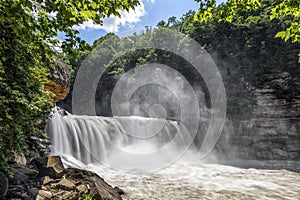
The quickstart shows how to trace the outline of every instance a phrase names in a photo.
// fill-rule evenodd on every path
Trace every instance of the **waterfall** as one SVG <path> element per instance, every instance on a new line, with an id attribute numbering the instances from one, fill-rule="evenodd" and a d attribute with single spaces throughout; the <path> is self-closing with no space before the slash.
<path id="1" fill-rule="evenodd" d="M 112 185 L 116 185 L 127 192 L 121 197 L 126 200 L 133 199 L 187 199 L 191 200 L 204 199 L 270 199 L 299 199 L 299 188 L 300 177 L 298 173 L 281 170 L 243 169 L 215 164 L 204 163 L 194 156 L 196 154 L 193 150 L 185 151 L 190 138 L 186 133 L 181 122 L 160 119 L 139 117 L 108 117 L 72 115 L 56 107 L 47 126 L 47 132 L 51 140 L 53 154 L 62 156 L 64 164 L 71 167 L 80 167 L 97 173 Z M 158 170 L 153 170 L 170 163 L 178 161 L 171 166 Z M 180 157 L 180 160 L 175 160 Z"/>
<path id="2" fill-rule="evenodd" d="M 127 117 L 112 117 L 90 116 L 72 115 L 61 109 L 56 107 L 49 122 L 48 120 L 47 130 L 52 146 L 52 154 L 61 155 L 65 158 L 76 160 L 75 163 L 79 161 L 86 165 L 89 164 L 102 164 L 116 169 L 125 170 L 151 170 L 159 168 L 171 163 L 181 156 L 186 151 L 191 139 L 186 133 L 184 127 L 180 122 L 162 119 L 139 117 L 135 116 Z"/>

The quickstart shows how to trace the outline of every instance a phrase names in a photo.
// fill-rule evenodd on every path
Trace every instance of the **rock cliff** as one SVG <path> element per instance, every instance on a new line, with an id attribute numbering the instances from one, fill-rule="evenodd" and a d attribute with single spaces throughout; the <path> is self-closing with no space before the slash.
<path id="1" fill-rule="evenodd" d="M 255 99 L 254 104 L 250 105 L 252 111 L 252 115 L 250 118 L 241 120 L 235 119 L 228 121 L 227 125 L 232 128 L 225 130 L 219 142 L 217 147 L 220 151 L 226 153 L 221 155 L 231 159 L 262 160 L 300 160 L 300 76 L 295 75 L 292 77 L 289 73 L 271 74 L 270 76 L 270 80 L 265 82 L 264 86 L 256 89 L 249 93 Z"/>
<path id="2" fill-rule="evenodd" d="M 61 100 L 65 99 L 69 92 L 70 82 L 70 73 L 67 66 L 61 60 L 57 58 L 55 62 L 54 67 L 50 69 L 50 74 L 48 77 L 49 82 L 45 85 L 45 89 L 54 93 L 55 95 L 53 102 L 55 103 Z"/>

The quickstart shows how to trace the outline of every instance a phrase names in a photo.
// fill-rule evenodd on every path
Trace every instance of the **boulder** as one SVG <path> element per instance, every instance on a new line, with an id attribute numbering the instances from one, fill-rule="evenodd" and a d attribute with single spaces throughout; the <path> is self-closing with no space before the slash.
<path id="1" fill-rule="evenodd" d="M 65 171 L 65 175 L 66 179 L 74 180 L 75 181 L 79 181 L 81 185 L 85 185 L 88 190 L 88 194 L 94 199 L 118 200 L 122 199 L 121 198 L 120 193 L 119 195 L 118 191 L 108 184 L 100 177 L 95 173 L 88 171 L 78 169 L 74 169 L 72 168 L 70 169 L 66 169 Z"/>
<path id="2" fill-rule="evenodd" d="M 76 186 L 75 185 L 71 180 L 65 179 L 61 179 L 57 184 L 51 185 L 54 186 L 60 189 L 65 190 L 75 190 Z"/>
<path id="3" fill-rule="evenodd" d="M 8 182 L 4 174 L 0 172 L 0 200 L 5 199 L 33 199 L 40 200 L 63 199 L 83 199 L 84 196 L 94 198 L 92 199 L 120 200 L 122 191 L 118 188 L 114 188 L 108 184 L 100 177 L 96 174 L 92 172 L 78 169 L 64 169 L 59 156 L 48 156 L 50 157 L 35 159 L 30 163 L 35 165 L 40 170 L 39 173 L 35 170 L 14 164 L 10 165 L 10 169 L 14 174 L 14 178 Z M 44 174 L 48 174 L 47 176 L 39 177 Z M 64 176 L 62 176 L 60 171 L 64 172 Z"/>
<path id="4" fill-rule="evenodd" d="M 25 182 L 29 180 L 33 177 L 36 177 L 37 173 L 38 175 L 37 171 L 21 166 L 19 165 L 14 164 L 10 165 L 10 170 L 14 175 L 14 179 L 13 179 L 15 184 L 19 184 L 23 182 Z"/>
<path id="5" fill-rule="evenodd" d="M 114 188 L 117 192 L 118 194 L 122 195 L 126 194 L 125 193 L 122 189 L 118 187 L 114 187 Z"/>
<path id="6" fill-rule="evenodd" d="M 14 174 L 13 178 L 9 180 L 9 185 L 6 197 L 6 199 L 35 199 L 36 196 L 42 183 L 42 179 L 38 177 L 37 176 L 38 172 L 29 168 L 14 164 L 10 164 L 10 171 Z"/>
<path id="7" fill-rule="evenodd" d="M 76 190 L 82 193 L 87 193 L 88 191 L 88 190 L 87 186 L 86 186 L 82 184 L 77 186 L 76 185 Z"/>
<path id="8" fill-rule="evenodd" d="M 38 168 L 39 172 L 38 176 L 41 177 L 48 176 L 55 179 L 62 178 L 62 177 L 64 174 L 64 167 L 60 157 L 58 156 L 47 156 L 49 157 L 39 158 L 34 159 L 30 162 L 33 164 Z"/>
<path id="9" fill-rule="evenodd" d="M 38 196 L 37 194 L 36 200 L 42 200 L 49 199 L 50 200 L 52 197 L 52 193 L 48 191 L 41 190 L 38 192 Z"/>
<path id="10" fill-rule="evenodd" d="M 46 177 L 43 177 L 43 184 L 42 182 L 43 186 L 51 185 L 53 183 L 57 183 L 61 180 L 59 179 L 52 179 L 48 176 L 44 176 Z"/>
<path id="11" fill-rule="evenodd" d="M 22 166 L 26 166 L 27 162 L 26 158 L 25 158 L 24 154 L 21 153 L 21 154 L 14 152 L 14 154 L 12 158 L 9 162 L 9 163 L 16 164 Z"/>
<path id="12" fill-rule="evenodd" d="M 39 157 L 43 157 L 47 156 L 50 152 L 51 151 L 49 147 L 50 143 L 51 142 L 47 139 L 39 138 L 40 137 L 31 136 L 29 139 L 29 157 L 33 157 L 34 158 Z"/>

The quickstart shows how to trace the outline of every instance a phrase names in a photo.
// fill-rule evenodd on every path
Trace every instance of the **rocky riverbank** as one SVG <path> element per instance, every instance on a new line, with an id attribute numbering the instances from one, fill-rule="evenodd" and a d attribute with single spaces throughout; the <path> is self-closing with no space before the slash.
<path id="1" fill-rule="evenodd" d="M 34 199 L 38 200 L 63 199 L 95 199 L 118 200 L 122 199 L 120 195 L 125 193 L 119 188 L 114 188 L 97 175 L 96 173 L 84 170 L 71 168 L 65 168 L 59 156 L 47 156 L 50 152 L 50 142 L 44 138 L 30 137 L 29 144 L 29 150 L 27 155 L 19 154 L 15 153 L 12 160 L 9 161 L 10 171 L 13 175 L 13 178 L 7 178 L 4 173 L 0 171 L 0 200 L 7 200 L 11 199 L 18 200 L 30 200 Z"/>
<path id="2" fill-rule="evenodd" d="M 22 199 L 26 200 L 35 199 L 39 200 L 56 199 L 95 199 L 120 200 L 121 198 L 120 194 L 124 194 L 122 190 L 118 188 L 114 188 L 110 185 L 106 183 L 103 179 L 93 172 L 71 168 L 65 169 L 59 156 L 50 156 L 41 158 L 34 159 L 29 163 L 24 166 L 21 166 L 25 163 L 15 163 L 10 165 L 10 169 L 14 176 L 13 178 L 9 180 L 0 172 L 1 180 L 1 199 Z"/>

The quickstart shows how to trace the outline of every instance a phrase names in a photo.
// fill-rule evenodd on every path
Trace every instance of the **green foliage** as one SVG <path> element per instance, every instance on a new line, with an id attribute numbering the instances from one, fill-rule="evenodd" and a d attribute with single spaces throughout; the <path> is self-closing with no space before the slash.
<path id="1" fill-rule="evenodd" d="M 48 69 L 47 62 L 42 62 L 44 52 L 47 47 L 43 48 L 44 51 L 39 51 L 42 46 L 42 41 L 37 37 L 37 33 L 28 30 L 33 17 L 27 14 L 16 2 L 11 2 L 8 6 L 7 2 L 1 2 L 0 33 L 1 43 L 0 54 L 2 59 L 0 61 L 0 114 L 0 164 L 2 169 L 8 173 L 7 162 L 11 157 L 13 151 L 20 152 L 24 152 L 28 149 L 26 143 L 29 136 L 34 135 L 42 135 L 41 131 L 44 126 L 44 120 L 48 116 L 52 106 L 51 101 L 53 96 L 50 93 L 43 90 L 43 86 L 47 80 L 46 78 Z M 6 10 L 2 10 L 5 6 Z"/>
<path id="2" fill-rule="evenodd" d="M 162 21 L 158 23 L 157 28 L 147 28 L 144 34 L 140 35 L 135 35 L 121 39 L 112 34 L 103 37 L 96 41 L 93 46 L 94 48 L 103 41 L 106 48 L 98 49 L 98 53 L 110 57 L 113 61 L 108 67 L 106 72 L 101 79 L 99 83 L 96 95 L 97 102 L 99 109 L 97 113 L 101 115 L 111 115 L 110 102 L 111 93 L 118 79 L 126 72 L 140 65 L 155 62 L 165 64 L 174 68 L 186 77 L 193 86 L 200 86 L 203 90 L 205 94 L 205 100 L 208 107 L 210 101 L 205 84 L 197 74 L 188 63 L 177 56 L 160 50 L 150 49 L 127 51 L 126 50 L 131 49 L 133 44 L 140 44 L 147 47 L 149 43 L 156 43 L 163 44 L 164 41 L 161 41 L 160 28 L 169 28 L 178 30 L 188 35 L 193 38 L 203 46 L 214 58 L 222 74 L 225 86 L 227 90 L 228 104 L 228 115 L 231 117 L 249 117 L 252 112 L 253 98 L 248 94 L 258 88 L 266 87 L 276 89 L 279 97 L 290 101 L 290 97 L 296 95 L 297 91 L 297 86 L 291 81 L 288 87 L 295 92 L 289 94 L 282 88 L 269 84 L 273 73 L 289 73 L 292 81 L 299 76 L 299 69 L 297 61 L 297 56 L 299 48 L 299 43 L 293 43 L 290 41 L 284 42 L 274 37 L 279 31 L 289 26 L 291 19 L 284 18 L 276 19 L 270 21 L 270 13 L 273 7 L 273 2 L 264 1 L 259 8 L 236 12 L 230 23 L 226 21 L 220 21 L 218 11 L 219 7 L 216 7 L 217 11 L 213 13 L 212 18 L 202 22 L 194 20 L 195 12 L 189 11 L 178 20 L 173 17 L 166 21 Z M 119 51 L 120 49 L 124 49 L 124 53 L 113 56 L 113 52 Z M 105 39 L 115 37 L 106 44 Z M 130 77 L 133 81 L 135 77 Z"/>
<path id="3" fill-rule="evenodd" d="M 270 1 L 253 1 L 253 6 L 249 6 L 246 10 L 242 9 L 243 4 L 236 5 L 238 9 L 234 10 L 235 14 L 231 16 L 230 20 L 220 20 L 220 12 L 224 6 L 217 6 L 212 10 L 211 17 L 205 21 L 198 20 L 194 20 L 197 15 L 194 11 L 189 11 L 179 19 L 172 17 L 168 20 L 159 22 L 156 29 L 147 27 L 144 34 L 140 35 L 135 34 L 126 38 L 119 38 L 113 34 L 109 34 L 95 41 L 92 48 L 95 48 L 101 43 L 107 48 L 97 49 L 98 53 L 112 60 L 106 71 L 99 82 L 96 97 L 96 106 L 97 114 L 111 116 L 110 100 L 114 86 L 121 76 L 126 72 L 140 65 L 154 62 L 164 64 L 174 68 L 190 81 L 193 87 L 200 86 L 205 94 L 206 105 L 210 107 L 210 98 L 205 84 L 200 76 L 194 76 L 197 74 L 187 62 L 179 57 L 170 53 L 155 49 L 147 49 L 126 51 L 134 46 L 132 44 L 139 44 L 146 47 L 150 43 L 164 44 L 161 38 L 168 38 L 168 36 L 161 36 L 160 28 L 168 28 L 177 30 L 193 38 L 209 52 L 215 61 L 221 72 L 227 92 L 228 107 L 228 116 L 234 118 L 247 118 L 252 114 L 253 102 L 256 100 L 249 94 L 257 88 L 268 88 L 275 89 L 278 97 L 290 101 L 299 91 L 293 81 L 299 77 L 299 65 L 297 62 L 299 50 L 299 43 L 293 43 L 289 40 L 285 42 L 273 37 L 279 32 L 289 27 L 293 19 L 288 17 L 275 18 L 270 21 L 270 16 L 274 5 L 279 5 L 277 0 Z M 272 84 L 272 77 L 276 74 L 285 73 L 289 74 L 291 78 L 288 84 L 289 91 Z M 113 57 L 113 53 L 123 49 L 125 51 Z M 108 42 L 104 42 L 112 36 L 114 38 Z M 77 68 L 82 63 L 78 63 L 74 68 Z M 230 1 L 237 4 L 240 1 Z M 129 81 L 134 80 L 131 76 Z M 179 46 L 181 42 L 175 45 Z M 204 9 L 206 5 L 202 5 Z"/>
<path id="4" fill-rule="evenodd" d="M 220 17 L 220 13 L 225 7 L 221 5 L 214 8 L 212 17 L 202 22 L 200 20 L 192 21 L 190 16 L 183 21 L 189 21 L 182 30 L 194 38 L 212 54 L 222 73 L 227 92 L 228 102 L 228 115 L 239 115 L 240 113 L 247 114 L 251 114 L 251 109 L 248 105 L 252 104 L 253 99 L 251 99 L 249 93 L 257 88 L 270 88 L 275 89 L 279 99 L 283 98 L 288 101 L 299 91 L 293 81 L 288 82 L 289 88 L 295 92 L 288 93 L 286 89 L 275 87 L 271 82 L 275 74 L 286 73 L 290 74 L 291 80 L 295 80 L 299 75 L 299 65 L 297 62 L 297 55 L 299 52 L 299 43 L 288 40 L 285 42 L 273 37 L 276 35 L 281 37 L 285 37 L 285 32 L 281 32 L 289 27 L 294 19 L 293 17 L 285 16 L 269 19 L 274 6 L 279 4 L 277 0 L 270 1 L 260 1 L 260 6 L 255 8 L 246 10 L 242 8 L 236 9 L 234 15 L 231 15 L 231 20 Z"/>
<path id="5" fill-rule="evenodd" d="M 272 10 L 270 18 L 271 20 L 281 18 L 292 18 L 291 23 L 289 27 L 284 31 L 278 32 L 275 37 L 277 38 L 277 37 L 281 38 L 285 41 L 287 41 L 291 38 L 292 42 L 296 42 L 300 43 L 300 23 L 299 25 L 300 17 L 300 2 L 297 0 L 283 0 L 283 1 L 275 6 Z"/>
<path id="6" fill-rule="evenodd" d="M 277 38 L 281 38 L 285 41 L 291 40 L 292 42 L 296 42 L 300 43 L 300 0 L 275 0 L 270 1 L 262 0 L 229 0 L 217 7 L 216 6 L 215 0 L 195 0 L 196 2 L 200 2 L 200 8 L 194 18 L 195 21 L 205 22 L 213 17 L 213 13 L 216 13 L 219 21 L 224 21 L 232 23 L 234 18 L 238 16 L 240 12 L 247 11 L 245 12 L 255 11 L 259 10 L 262 6 L 262 4 L 266 4 L 267 2 L 271 2 L 270 6 L 271 12 L 267 13 L 269 20 L 284 19 L 289 20 L 289 26 L 274 35 Z"/>
<path id="7" fill-rule="evenodd" d="M 124 0 L 120 1 L 102 0 L 90 1 L 80 0 L 76 1 L 66 0 L 17 0 L 13 1 L 9 0 L 1 0 L 0 5 L 0 111 L 0 168 L 8 173 L 8 167 L 7 162 L 11 157 L 14 152 L 25 152 L 28 148 L 28 138 L 33 135 L 43 136 L 43 129 L 45 124 L 45 120 L 49 115 L 52 105 L 53 94 L 44 90 L 44 86 L 47 81 L 48 71 L 53 64 L 56 54 L 53 48 L 59 46 L 62 48 L 62 56 L 69 59 L 72 58 L 69 62 L 76 63 L 91 47 L 78 37 L 78 31 L 73 28 L 75 25 L 79 25 L 87 20 L 91 20 L 95 23 L 101 24 L 103 18 L 111 15 L 120 16 L 119 10 L 128 10 L 139 4 L 139 0 Z M 65 34 L 66 38 L 63 42 L 55 38 L 59 32 Z"/>
<path id="8" fill-rule="evenodd" d="M 92 200 L 92 198 L 89 194 L 84 192 L 82 195 L 83 199 L 86 200 Z"/>

